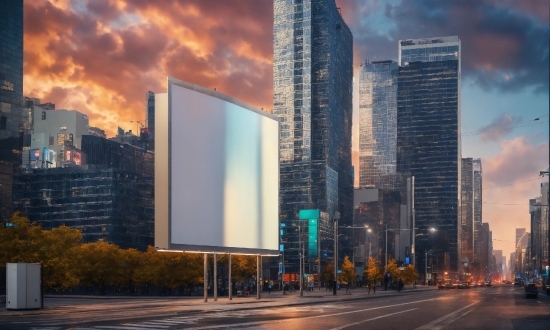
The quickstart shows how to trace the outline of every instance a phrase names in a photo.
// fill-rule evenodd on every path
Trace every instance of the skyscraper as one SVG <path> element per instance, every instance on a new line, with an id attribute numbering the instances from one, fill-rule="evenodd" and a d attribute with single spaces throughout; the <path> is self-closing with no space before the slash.
<path id="1" fill-rule="evenodd" d="M 397 113 L 397 84 L 398 64 L 393 61 L 378 61 L 361 65 L 359 81 L 359 187 L 373 187 L 385 189 L 394 189 L 396 177 Z"/>
<path id="2" fill-rule="evenodd" d="M 148 91 L 146 95 L 146 99 L 147 103 L 146 108 L 147 123 L 148 135 L 148 146 L 147 150 L 151 150 L 154 151 L 155 121 L 155 115 L 154 117 L 155 109 L 155 96 L 154 92 Z"/>
<path id="3" fill-rule="evenodd" d="M 460 259 L 463 264 L 467 264 L 472 263 L 474 259 L 473 255 L 474 235 L 474 179 L 473 158 L 462 158 L 461 179 L 461 211 L 460 218 L 461 216 L 460 228 L 461 226 L 460 235 Z"/>
<path id="4" fill-rule="evenodd" d="M 9 0 L 0 2 L 0 20 L 2 27 L 0 31 L 0 219 L 2 220 L 11 216 L 12 212 L 12 188 L 13 176 L 21 162 L 23 135 L 22 124 L 25 118 L 22 105 L 23 97 L 23 0 Z"/>
<path id="5" fill-rule="evenodd" d="M 352 35 L 333 0 L 274 0 L 274 104 L 273 113 L 280 118 L 280 206 L 281 226 L 285 225 L 280 243 L 288 250 L 297 248 L 300 240 L 296 226 L 299 209 L 320 209 L 319 227 L 321 256 L 332 255 L 332 217 L 340 211 L 340 224 L 350 225 L 353 217 L 353 171 L 351 163 L 352 91 L 352 43 Z M 284 253 L 291 270 L 298 266 L 298 253 Z M 340 252 L 340 259 L 344 254 L 351 255 L 350 246 L 346 243 L 351 237 L 344 237 Z"/>
<path id="6" fill-rule="evenodd" d="M 416 226 L 420 235 L 416 237 L 416 265 L 424 265 L 424 252 L 433 249 L 437 251 L 439 269 L 457 273 L 459 263 L 459 225 L 461 149 L 460 144 L 460 41 L 457 36 L 427 39 L 405 40 L 399 41 L 399 59 L 397 115 L 397 172 L 401 175 L 415 177 L 415 208 Z M 437 231 L 432 239 L 428 232 L 429 227 L 435 227 Z"/>
<path id="7" fill-rule="evenodd" d="M 473 189 L 474 199 L 473 203 L 474 213 L 474 244 L 473 248 L 474 252 L 474 261 L 477 261 L 481 252 L 480 251 L 479 243 L 480 239 L 480 232 L 482 224 L 482 176 L 483 178 L 481 159 L 477 158 L 472 160 L 473 172 Z"/>

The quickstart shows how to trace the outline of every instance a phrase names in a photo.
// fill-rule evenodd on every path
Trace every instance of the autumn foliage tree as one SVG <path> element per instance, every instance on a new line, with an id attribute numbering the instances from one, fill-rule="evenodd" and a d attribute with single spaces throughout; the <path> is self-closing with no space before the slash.
<path id="1" fill-rule="evenodd" d="M 204 282 L 203 265 L 203 255 L 198 253 L 182 253 L 160 252 L 150 246 L 145 253 L 134 249 L 122 249 L 115 245 L 103 241 L 81 244 L 82 236 L 80 230 L 63 226 L 46 231 L 17 212 L 0 228 L 0 272 L 6 263 L 42 263 L 43 284 L 47 290 L 66 290 L 73 287 L 82 286 L 93 288 L 105 295 L 107 288 L 134 292 L 136 287 L 151 284 L 162 290 L 167 289 L 171 292 L 174 288 L 190 287 Z M 232 255 L 232 278 L 240 282 L 256 274 L 256 256 Z M 219 262 L 227 263 L 227 255 L 218 255 Z"/>
<path id="2" fill-rule="evenodd" d="M 369 257 L 368 262 L 368 267 L 364 272 L 364 277 L 365 277 L 371 282 L 377 283 L 381 281 L 383 277 L 383 273 L 382 268 L 381 270 L 378 260 L 373 257 Z"/>
<path id="3" fill-rule="evenodd" d="M 341 266 L 342 273 L 338 276 L 339 280 L 343 282 L 349 283 L 353 282 L 356 278 L 355 267 L 353 263 L 349 260 L 348 256 L 345 256 L 345 257 Z"/>

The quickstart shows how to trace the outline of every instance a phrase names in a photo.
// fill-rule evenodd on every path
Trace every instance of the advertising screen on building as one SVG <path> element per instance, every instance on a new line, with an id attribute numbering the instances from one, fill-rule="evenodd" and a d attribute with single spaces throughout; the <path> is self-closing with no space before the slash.
<path id="1" fill-rule="evenodd" d="M 155 108 L 155 246 L 160 249 L 190 251 L 246 253 L 257 254 L 279 254 L 278 216 L 279 168 L 279 122 L 273 115 L 249 106 L 215 91 L 174 79 L 168 78 L 168 94 L 157 94 Z"/>
<path id="2" fill-rule="evenodd" d="M 40 160 L 40 149 L 31 149 L 30 152 L 30 160 L 32 161 L 36 161 Z"/>

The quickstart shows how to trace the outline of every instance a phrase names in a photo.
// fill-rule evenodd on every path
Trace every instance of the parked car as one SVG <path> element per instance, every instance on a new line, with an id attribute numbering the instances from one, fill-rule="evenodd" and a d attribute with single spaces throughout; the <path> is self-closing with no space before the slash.
<path id="1" fill-rule="evenodd" d="M 485 281 L 483 285 L 486 287 L 491 287 L 491 281 Z"/>
<path id="2" fill-rule="evenodd" d="M 524 285 L 524 287 L 526 298 L 533 296 L 536 298 L 538 297 L 538 289 L 534 283 L 528 283 Z"/>
<path id="3" fill-rule="evenodd" d="M 468 282 L 460 282 L 458 285 L 458 289 L 468 289 L 469 287 L 469 286 Z"/>
<path id="4" fill-rule="evenodd" d="M 474 281 L 470 283 L 470 287 L 475 288 L 477 287 L 477 283 Z"/>

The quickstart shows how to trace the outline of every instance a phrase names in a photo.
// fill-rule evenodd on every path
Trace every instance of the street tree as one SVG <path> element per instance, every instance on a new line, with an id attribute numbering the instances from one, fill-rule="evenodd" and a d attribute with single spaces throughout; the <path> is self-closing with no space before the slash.
<path id="1" fill-rule="evenodd" d="M 93 243 L 87 243 L 80 246 L 77 257 L 78 272 L 81 284 L 88 286 L 98 286 L 100 294 L 105 294 L 105 290 L 106 286 L 116 285 L 120 283 L 119 281 L 121 265 L 120 250 L 118 246 L 101 241 Z"/>
<path id="2" fill-rule="evenodd" d="M 356 278 L 355 267 L 353 263 L 349 260 L 348 256 L 345 256 L 345 257 L 341 266 L 342 273 L 338 276 L 340 281 L 342 281 L 348 283 L 352 283 Z"/>
<path id="3" fill-rule="evenodd" d="M 396 279 L 400 277 L 400 272 L 398 268 L 397 262 L 392 258 L 391 257 L 388 261 L 387 270 L 389 272 L 392 279 Z"/>
<path id="4" fill-rule="evenodd" d="M 40 238 L 40 249 L 38 254 L 40 262 L 42 263 L 43 281 L 45 287 L 49 289 L 58 290 L 64 290 L 79 285 L 79 279 L 77 267 L 74 261 L 79 251 L 79 246 L 82 236 L 80 230 L 63 226 L 49 230 L 42 230 Z"/>
<path id="5" fill-rule="evenodd" d="M 417 279 L 419 274 L 418 273 L 416 269 L 413 265 L 409 265 L 402 271 L 401 272 L 401 277 L 404 283 L 407 284 L 413 284 Z"/>
<path id="6" fill-rule="evenodd" d="M 379 262 L 373 257 L 369 257 L 368 262 L 368 267 L 364 272 L 364 276 L 369 279 L 368 280 L 372 282 L 377 283 L 381 281 L 383 277 L 383 272 L 380 267 Z"/>

